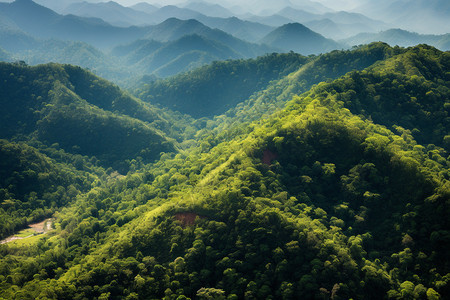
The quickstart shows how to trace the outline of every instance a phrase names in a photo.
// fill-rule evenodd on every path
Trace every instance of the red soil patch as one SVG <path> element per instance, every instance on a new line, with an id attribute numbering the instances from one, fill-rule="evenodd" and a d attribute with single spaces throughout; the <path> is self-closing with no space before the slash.
<path id="1" fill-rule="evenodd" d="M 175 219 L 181 222 L 182 226 L 185 227 L 194 225 L 196 217 L 204 218 L 193 212 L 184 212 L 182 213 L 178 213 L 174 215 Z"/>
<path id="2" fill-rule="evenodd" d="M 263 157 L 262 162 L 267 165 L 270 166 L 273 160 L 277 158 L 278 156 L 277 154 L 269 150 L 264 150 L 263 155 Z"/>

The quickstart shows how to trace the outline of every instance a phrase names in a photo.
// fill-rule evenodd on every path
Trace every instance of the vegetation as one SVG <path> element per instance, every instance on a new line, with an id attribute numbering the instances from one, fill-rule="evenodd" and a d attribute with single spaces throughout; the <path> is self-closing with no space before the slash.
<path id="1" fill-rule="evenodd" d="M 0 297 L 7 299 L 397 299 L 445 299 L 450 297 L 449 225 L 450 199 L 448 136 L 450 54 L 425 45 L 405 49 L 377 43 L 355 49 L 307 58 L 293 54 L 267 56 L 257 60 L 216 63 L 191 73 L 153 84 L 168 95 L 168 86 L 190 87 L 198 94 L 209 85 L 224 106 L 237 93 L 238 87 L 222 98 L 222 91 L 240 82 L 247 70 L 261 70 L 248 80 L 257 84 L 240 85 L 250 98 L 223 115 L 210 120 L 178 117 L 166 120 L 168 112 L 130 96 L 88 72 L 76 67 L 56 65 L 33 67 L 4 64 L 5 74 L 12 73 L 19 88 L 16 95 L 8 89 L 8 99 L 23 102 L 30 117 L 34 116 L 38 128 L 9 116 L 10 123 L 1 137 L 14 141 L 2 141 L 2 152 L 7 158 L 9 171 L 2 173 L 2 188 L 22 206 L 9 210 L 22 219 L 27 205 L 38 205 L 54 214 L 55 230 L 31 242 L 0 245 Z M 72 125 L 90 139 L 88 128 L 102 131 L 96 138 L 131 127 L 138 131 L 117 147 L 124 150 L 129 161 L 126 177 L 114 171 L 114 165 L 99 166 L 92 155 L 110 158 L 117 154 L 100 143 L 96 147 L 82 144 L 76 151 L 65 146 L 65 137 L 57 129 L 63 125 L 82 122 L 83 126 Z M 161 139 L 176 146 L 156 159 L 145 161 L 137 149 L 141 135 L 158 132 Z M 39 195 L 52 194 L 55 186 L 72 182 L 77 195 L 58 203 Z M 190 128 L 179 132 L 178 142 L 169 139 L 170 132 L 156 126 L 167 121 L 179 127 L 191 123 Z M 48 113 L 41 102 L 18 96 L 32 93 L 37 96 L 49 93 L 44 103 L 54 105 Z M 28 80 L 33 72 L 58 78 L 58 89 L 53 88 L 53 80 Z M 50 141 L 44 128 L 51 128 L 53 117 L 62 121 L 53 127 L 54 139 Z M 37 84 L 31 89 L 20 88 L 19 79 L 28 84 Z M 52 175 L 34 178 L 28 169 L 39 174 L 45 171 Z M 140 90 L 143 96 L 151 95 L 150 84 Z M 229 85 L 220 90 L 215 78 Z M 224 76 L 234 69 L 236 77 Z M 53 182 L 65 177 L 66 183 Z M 274 65 L 281 68 L 271 73 Z M 298 64 L 291 70 L 292 61 Z"/>

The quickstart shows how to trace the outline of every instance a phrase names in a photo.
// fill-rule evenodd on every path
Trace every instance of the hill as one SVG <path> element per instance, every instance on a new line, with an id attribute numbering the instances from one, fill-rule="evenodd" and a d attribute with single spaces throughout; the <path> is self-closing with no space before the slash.
<path id="1" fill-rule="evenodd" d="M 297 54 L 271 54 L 256 59 L 221 62 L 216 62 L 211 65 L 166 79 L 148 83 L 134 94 L 150 103 L 157 103 L 166 107 L 197 118 L 204 117 L 210 117 L 221 114 L 246 99 L 252 94 L 263 88 L 271 81 L 283 77 L 305 63 L 307 59 Z"/>
<path id="2" fill-rule="evenodd" d="M 94 174 L 89 177 L 86 171 L 78 170 L 70 162 L 58 163 L 35 148 L 22 143 L 15 143 L 0 139 L 0 199 L 1 203 L 0 214 L 0 238 L 2 239 L 20 229 L 25 228 L 27 224 L 44 219 L 75 200 L 76 196 L 83 192 L 87 192 L 92 187 Z M 87 168 L 89 162 L 85 162 Z"/>
<path id="3" fill-rule="evenodd" d="M 432 35 L 420 34 L 399 29 L 392 29 L 384 31 L 377 33 L 362 33 L 350 38 L 341 41 L 349 45 L 357 45 L 369 43 L 375 41 L 382 41 L 387 43 L 391 45 L 396 45 L 404 47 L 414 46 L 420 44 L 428 44 L 433 46 L 443 51 L 447 51 L 450 50 L 450 34 L 438 35 Z"/>
<path id="4" fill-rule="evenodd" d="M 311 30 L 303 25 L 298 23 L 289 23 L 274 30 L 262 39 L 259 41 L 262 43 L 273 47 L 277 47 L 287 52 L 292 51 L 305 55 L 323 53 L 336 49 L 342 48 L 342 46 L 333 40 L 327 39 Z"/>
<path id="5" fill-rule="evenodd" d="M 390 47 L 379 43 L 350 51 L 337 51 L 313 59 L 322 59 L 323 68 L 336 74 L 357 66 L 364 69 L 350 71 L 336 79 L 320 83 L 300 95 L 292 95 L 277 112 L 266 106 L 266 115 L 246 127 L 247 134 L 237 134 L 217 145 L 208 144 L 214 138 L 199 136 L 198 143 L 174 155 L 165 155 L 159 162 L 145 166 L 124 178 L 96 188 L 79 196 L 71 206 L 57 215 L 55 231 L 27 249 L 18 245 L 4 246 L 0 255 L 1 274 L 0 288 L 5 299 L 19 295 L 23 298 L 104 298 L 245 299 L 288 298 L 317 299 L 449 298 L 448 272 L 450 264 L 447 254 L 449 244 L 449 201 L 448 152 L 433 141 L 448 133 L 449 54 L 424 45 L 407 49 Z M 408 122 L 427 137 L 426 130 L 439 129 L 428 139 L 416 140 L 413 131 L 402 126 Z M 287 75 L 292 84 L 303 85 L 295 79 L 301 79 L 307 66 L 302 64 L 293 75 Z M 354 64 L 345 66 L 345 59 Z"/>
<path id="6" fill-rule="evenodd" d="M 140 101 L 125 94 L 115 86 L 78 67 L 57 65 L 53 64 L 30 67 L 18 64 L 9 64 L 1 63 L 1 81 L 8 83 L 1 87 L 3 113 L 1 125 L 0 137 L 9 139 L 20 137 L 24 139 L 34 137 L 48 146 L 57 143 L 65 152 L 94 156 L 105 166 L 113 166 L 124 171 L 125 160 L 140 156 L 145 160 L 153 160 L 159 158 L 160 152 L 174 151 L 174 145 L 157 127 L 164 129 L 165 120 L 160 118 L 158 112 Z"/>

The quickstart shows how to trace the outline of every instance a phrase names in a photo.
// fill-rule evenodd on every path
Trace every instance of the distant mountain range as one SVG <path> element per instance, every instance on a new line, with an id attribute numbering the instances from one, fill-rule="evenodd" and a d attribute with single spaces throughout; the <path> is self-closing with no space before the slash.
<path id="1" fill-rule="evenodd" d="M 320 9 L 307 9 L 310 1 L 304 1 L 304 6 L 290 4 L 274 14 L 266 16 L 257 16 L 250 14 L 234 17 L 231 9 L 203 2 L 192 2 L 180 7 L 171 5 L 159 7 L 146 3 L 139 3 L 128 8 L 112 1 L 99 3 L 62 1 L 58 5 L 60 14 L 31 0 L 17 0 L 11 3 L 0 3 L 0 44 L 2 61 L 23 60 L 31 65 L 52 61 L 79 65 L 118 83 L 132 82 L 140 76 L 153 74 L 162 78 L 184 72 L 216 60 L 220 60 L 256 57 L 268 53 L 293 51 L 304 55 L 317 54 L 375 41 L 383 41 L 393 45 L 409 46 L 421 43 L 428 43 L 442 50 L 450 49 L 448 35 L 422 35 L 401 30 L 379 31 L 387 27 L 386 23 L 372 19 L 359 13 L 337 12 Z M 46 5 L 57 6 L 55 1 L 47 0 Z"/>

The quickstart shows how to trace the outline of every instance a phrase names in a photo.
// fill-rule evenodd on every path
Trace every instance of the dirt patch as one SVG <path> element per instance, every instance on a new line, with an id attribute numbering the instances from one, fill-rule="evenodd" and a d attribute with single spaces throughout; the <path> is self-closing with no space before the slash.
<path id="1" fill-rule="evenodd" d="M 194 225 L 195 221 L 197 217 L 201 218 L 205 218 L 193 212 L 181 212 L 183 213 L 178 213 L 174 215 L 174 218 L 179 221 L 180 221 L 182 226 L 185 227 Z"/>
<path id="2" fill-rule="evenodd" d="M 29 224 L 28 227 L 34 231 L 34 233 L 26 236 L 20 236 L 14 235 L 7 238 L 1 241 L 0 240 L 0 244 L 3 244 L 8 243 L 15 240 L 23 239 L 31 237 L 37 234 L 44 234 L 51 230 L 52 220 L 51 218 L 50 218 L 38 223 Z"/>
<path id="3" fill-rule="evenodd" d="M 278 157 L 277 153 L 275 153 L 269 150 L 264 150 L 263 155 L 262 163 L 263 162 L 265 164 L 269 166 L 271 165 L 273 160 L 274 160 Z"/>

